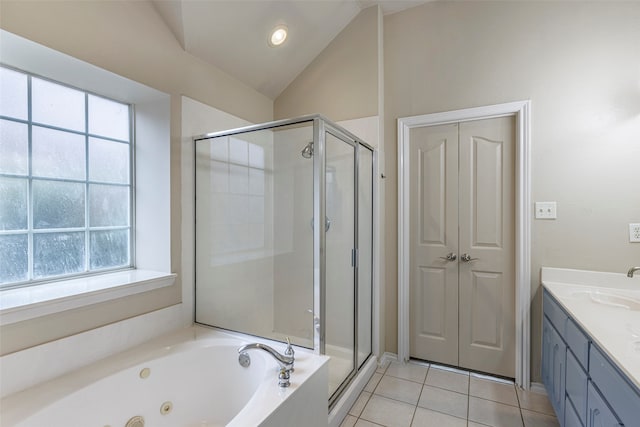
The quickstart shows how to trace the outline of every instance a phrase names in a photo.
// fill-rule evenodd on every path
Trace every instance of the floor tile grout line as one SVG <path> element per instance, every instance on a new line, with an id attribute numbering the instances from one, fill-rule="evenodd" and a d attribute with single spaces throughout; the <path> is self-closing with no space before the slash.
<path id="1" fill-rule="evenodd" d="M 467 413 L 467 417 L 461 417 L 445 412 L 444 411 L 435 409 L 423 407 L 418 405 L 416 408 L 418 408 L 442 414 L 458 419 L 467 420 L 468 422 L 468 415 Z"/>
<path id="2" fill-rule="evenodd" d="M 476 399 L 479 399 L 485 401 L 499 404 L 507 406 L 521 410 L 520 406 L 511 404 L 496 400 L 490 399 L 484 397 L 472 395 L 469 395 L 470 399 L 472 397 Z"/>
<path id="3" fill-rule="evenodd" d="M 411 421 L 409 425 L 412 426 L 415 419 L 415 416 L 417 412 L 417 410 L 422 394 L 424 390 L 424 382 L 423 383 L 421 387 L 420 392 L 418 396 L 418 399 L 416 403 L 414 408 L 412 417 Z M 423 380 L 425 381 L 428 374 L 429 368 L 427 368 L 427 372 L 425 375 L 425 379 Z"/>
<path id="4" fill-rule="evenodd" d="M 418 406 L 417 407 L 417 403 L 414 407 L 413 412 L 410 423 L 409 422 L 409 427 L 413 425 L 413 421 L 414 421 Z"/>
<path id="5" fill-rule="evenodd" d="M 418 406 L 418 403 L 415 404 L 401 400 L 383 395 L 381 394 L 373 393 L 372 392 L 372 396 L 375 394 L 376 396 L 384 398 L 390 400 L 408 405 Z"/>
<path id="6" fill-rule="evenodd" d="M 520 415 L 523 427 L 525 426 L 524 414 L 523 414 L 521 405 L 520 404 L 520 398 L 514 383 L 514 390 L 516 395 L 516 399 L 518 404 L 519 412 L 520 410 Z"/>
<path id="7" fill-rule="evenodd" d="M 532 409 L 524 407 L 520 407 L 521 411 L 525 410 L 529 412 L 533 412 L 540 415 L 545 415 L 547 416 L 556 417 L 556 415 L 555 413 L 543 412 L 539 410 Z"/>
<path id="8" fill-rule="evenodd" d="M 368 398 L 359 414 L 356 418 L 356 423 L 357 425 L 357 420 L 362 419 L 369 422 L 373 423 L 365 418 L 362 418 L 362 414 L 364 413 L 366 407 L 374 394 L 375 393 L 371 392 L 369 397 Z M 378 424 L 376 423 L 374 423 L 374 424 Z"/>
<path id="9" fill-rule="evenodd" d="M 469 377 L 468 385 L 467 390 L 467 426 L 469 425 L 470 419 L 470 405 L 471 401 L 470 397 L 471 377 Z"/>
<path id="10" fill-rule="evenodd" d="M 397 379 L 408 381 L 419 384 L 425 384 L 424 381 L 422 382 L 417 381 L 401 377 L 395 376 L 390 374 L 386 374 L 382 377 L 386 376 Z M 425 379 L 426 381 L 426 377 L 425 375 Z"/>

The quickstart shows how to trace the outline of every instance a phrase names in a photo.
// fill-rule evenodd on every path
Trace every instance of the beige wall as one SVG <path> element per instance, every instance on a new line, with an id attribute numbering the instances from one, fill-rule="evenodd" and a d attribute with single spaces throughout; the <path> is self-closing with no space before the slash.
<path id="1" fill-rule="evenodd" d="M 532 349 L 532 381 L 540 381 L 541 321 L 540 266 L 549 266 L 620 272 L 640 262 L 640 244 L 628 244 L 628 222 L 640 222 L 640 167 L 636 166 L 640 155 L 640 56 L 637 49 L 640 36 L 640 3 L 585 2 L 434 2 L 385 17 L 384 35 L 385 75 L 385 132 L 387 212 L 386 231 L 387 270 L 386 351 L 397 352 L 397 224 L 397 157 L 396 118 L 527 99 L 532 101 L 532 139 L 533 201 L 558 201 L 558 219 L 554 221 L 534 221 L 532 232 Z"/>
<path id="2" fill-rule="evenodd" d="M 371 7 L 361 12 L 311 63 L 274 101 L 274 118 L 279 119 L 294 117 L 306 114 L 320 113 L 332 120 L 337 121 L 378 115 L 378 44 L 377 39 L 378 17 L 378 7 Z"/>
<path id="3" fill-rule="evenodd" d="M 32 1 L 24 2 L 2 1 L 0 5 L 0 27 L 8 31 L 164 92 L 171 94 L 171 177 L 172 271 L 178 273 L 177 286 L 84 308 L 10 325 L 2 328 L 2 345 L 0 352 L 4 354 L 174 304 L 181 300 L 181 236 L 180 232 L 181 210 L 180 202 L 181 182 L 181 95 L 183 94 L 252 122 L 271 121 L 273 113 L 273 104 L 271 100 L 215 68 L 204 63 L 182 50 L 151 4 L 145 1 Z"/>

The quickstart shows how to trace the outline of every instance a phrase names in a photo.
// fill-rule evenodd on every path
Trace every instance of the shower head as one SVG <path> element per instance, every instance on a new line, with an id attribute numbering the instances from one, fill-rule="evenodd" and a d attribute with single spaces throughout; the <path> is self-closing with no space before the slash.
<path id="1" fill-rule="evenodd" d="M 314 152 L 313 147 L 313 141 L 311 141 L 302 149 L 301 154 L 304 158 L 308 159 L 312 158 Z"/>

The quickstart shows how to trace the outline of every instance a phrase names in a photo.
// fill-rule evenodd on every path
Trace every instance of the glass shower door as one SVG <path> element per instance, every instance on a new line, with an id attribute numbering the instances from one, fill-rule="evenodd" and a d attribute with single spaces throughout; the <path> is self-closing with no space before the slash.
<path id="1" fill-rule="evenodd" d="M 355 231 L 355 145 L 328 132 L 325 135 L 326 159 L 325 184 L 326 204 L 326 284 L 325 339 L 325 351 L 331 358 L 329 365 L 329 398 L 338 391 L 343 382 L 349 378 L 355 370 L 355 269 L 354 265 Z"/>

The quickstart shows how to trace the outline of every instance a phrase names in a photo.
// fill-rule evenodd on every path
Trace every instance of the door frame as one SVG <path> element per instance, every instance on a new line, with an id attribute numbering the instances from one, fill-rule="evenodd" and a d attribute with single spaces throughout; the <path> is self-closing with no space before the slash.
<path id="1" fill-rule="evenodd" d="M 444 112 L 399 118 L 398 123 L 398 359 L 404 363 L 410 359 L 410 300 L 409 267 L 410 239 L 409 203 L 410 197 L 409 161 L 410 129 L 418 127 L 431 126 L 508 116 L 514 116 L 516 121 L 515 186 L 515 300 L 515 328 L 516 340 L 515 381 L 518 386 L 526 390 L 530 388 L 530 317 L 531 237 L 532 206 L 531 199 L 531 100 L 527 100 Z"/>

